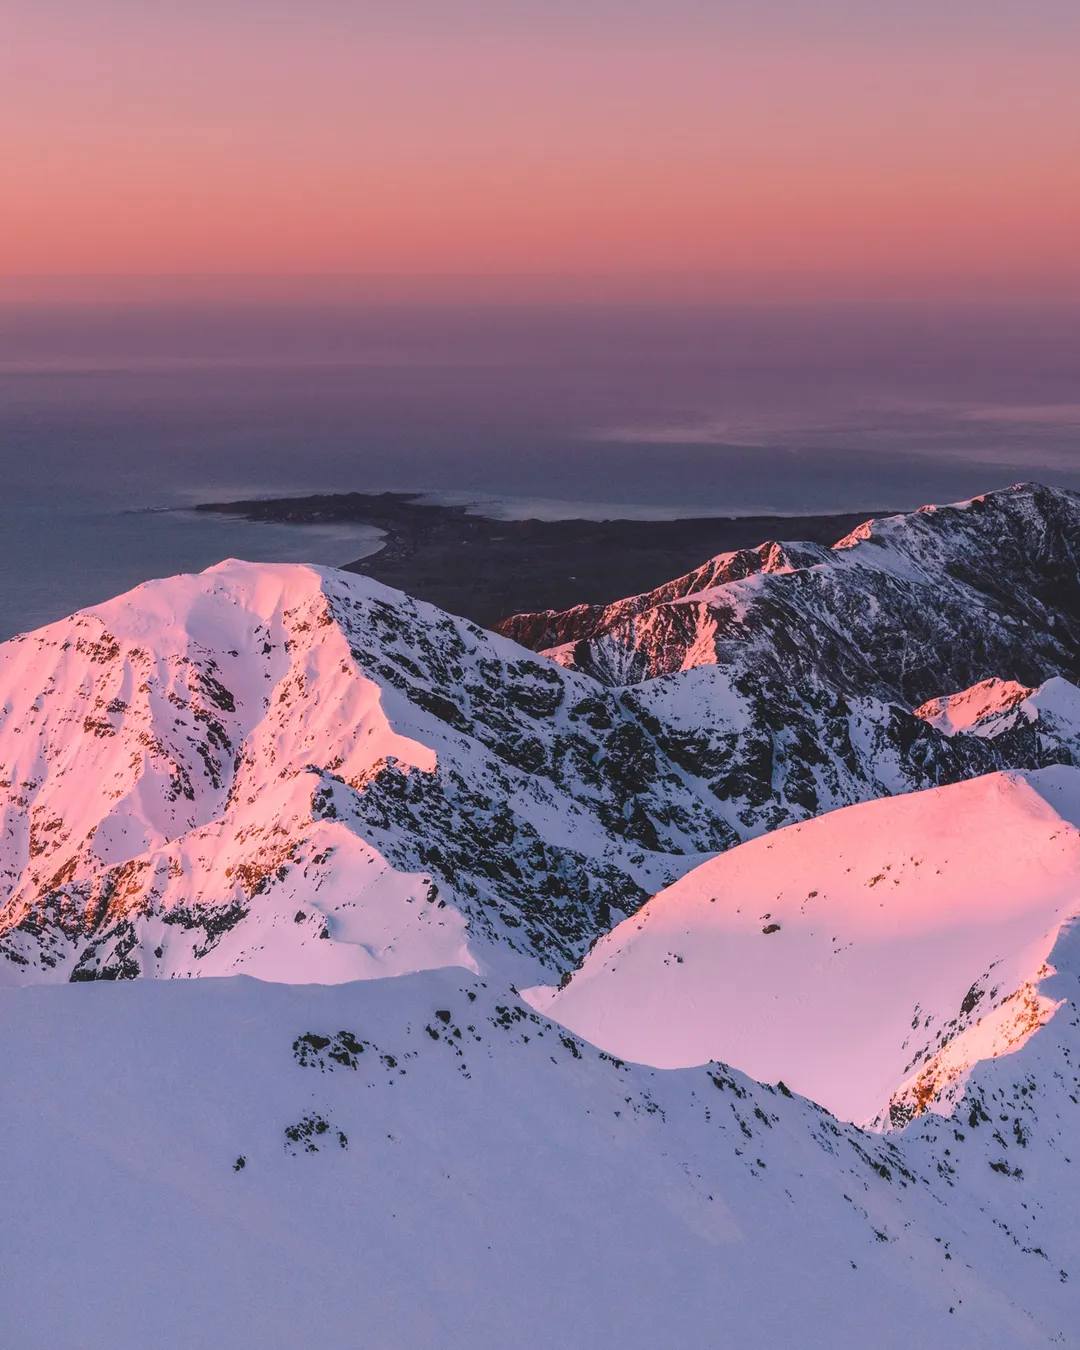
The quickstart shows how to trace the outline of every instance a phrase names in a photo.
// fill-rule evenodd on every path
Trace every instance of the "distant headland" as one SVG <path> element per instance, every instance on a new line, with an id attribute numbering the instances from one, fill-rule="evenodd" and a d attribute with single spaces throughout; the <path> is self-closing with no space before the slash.
<path id="1" fill-rule="evenodd" d="M 376 553 L 347 565 L 346 570 L 360 572 L 489 628 L 515 613 L 567 608 L 578 603 L 602 604 L 661 585 L 717 554 L 781 538 L 832 544 L 878 511 L 810 516 L 697 517 L 669 520 L 501 520 L 470 513 L 470 507 L 425 502 L 422 493 L 353 493 L 199 504 L 195 509 L 276 523 L 363 523 L 384 531 L 386 544 Z"/>

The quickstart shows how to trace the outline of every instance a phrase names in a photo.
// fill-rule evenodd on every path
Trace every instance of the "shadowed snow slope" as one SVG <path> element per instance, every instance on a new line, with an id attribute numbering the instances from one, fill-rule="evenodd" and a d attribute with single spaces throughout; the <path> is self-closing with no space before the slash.
<path id="1" fill-rule="evenodd" d="M 858 805 L 755 839 L 694 869 L 600 941 L 564 989 L 534 989 L 525 996 L 536 1007 L 613 1054 L 648 1064 L 670 1068 L 723 1059 L 763 1082 L 780 1080 L 849 1121 L 902 1124 L 928 1107 L 949 1112 L 972 1063 L 1013 1050 L 1054 1013 L 1055 1002 L 1037 989 L 1061 926 L 1080 906 L 1080 770 L 1058 767 L 1029 774 L 994 774 L 954 786 Z"/>
<path id="2" fill-rule="evenodd" d="M 717 1065 L 668 1073 L 614 1062 L 463 970 L 436 970 L 398 979 L 296 988 L 241 978 L 41 987 L 0 992 L 0 1175 L 5 1241 L 0 1270 L 1 1342 L 15 1350 L 298 1350 L 497 1350 L 711 1348 L 719 1350 L 912 1350 L 993 1350 L 1075 1345 L 1079 1282 L 1072 1159 L 1080 1159 L 1075 1003 L 1014 1055 L 980 1067 L 958 1130 L 929 1114 L 895 1137 L 864 1134 L 811 1105 Z M 1057 996 L 1076 1000 L 1076 979 Z"/>

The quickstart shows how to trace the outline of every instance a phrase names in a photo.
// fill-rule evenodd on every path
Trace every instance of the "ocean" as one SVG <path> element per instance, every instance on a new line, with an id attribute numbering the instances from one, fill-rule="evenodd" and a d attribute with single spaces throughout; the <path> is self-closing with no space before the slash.
<path id="1" fill-rule="evenodd" d="M 195 502 L 325 491 L 415 491 L 498 515 L 657 517 L 899 510 L 961 498 L 1027 478 L 1080 488 L 1080 310 L 1066 305 L 749 306 L 632 304 L 367 303 L 2 303 L 0 315 L 0 638 L 37 626 L 156 576 L 206 567 L 226 556 L 342 564 L 378 547 L 370 529 L 256 524 L 190 513 Z"/>

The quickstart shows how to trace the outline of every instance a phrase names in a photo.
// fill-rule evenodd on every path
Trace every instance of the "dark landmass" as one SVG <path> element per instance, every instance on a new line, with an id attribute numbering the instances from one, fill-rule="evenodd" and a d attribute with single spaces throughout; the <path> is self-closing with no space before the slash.
<path id="1" fill-rule="evenodd" d="M 871 512 L 817 516 L 700 517 L 666 521 L 613 520 L 503 521 L 467 514 L 465 507 L 421 503 L 414 494 L 347 494 L 203 504 L 195 508 L 276 523 L 364 523 L 386 531 L 386 545 L 377 553 L 347 565 L 346 570 L 363 573 L 489 628 L 513 614 L 549 609 L 562 610 L 581 603 L 604 604 L 654 588 L 690 570 L 716 554 L 776 539 L 797 539 L 831 545 L 875 513 Z"/>

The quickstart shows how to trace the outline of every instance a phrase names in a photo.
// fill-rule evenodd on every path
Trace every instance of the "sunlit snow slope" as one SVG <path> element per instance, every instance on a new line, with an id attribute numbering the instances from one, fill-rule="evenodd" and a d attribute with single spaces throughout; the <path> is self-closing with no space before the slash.
<path id="1" fill-rule="evenodd" d="M 191 973 L 220 974 L 239 969 L 271 979 L 335 981 L 450 964 L 472 965 L 460 912 L 429 903 L 431 878 L 393 868 L 378 850 L 314 806 L 328 759 L 347 777 L 390 757 L 422 771 L 434 768 L 434 753 L 392 726 L 376 686 L 359 673 L 313 568 L 224 564 L 208 573 L 163 580 L 0 647 L 0 677 L 6 699 L 0 746 L 9 798 L 2 840 L 7 899 L 1 980 Z M 259 922 L 244 924 L 254 905 Z"/>
<path id="2" fill-rule="evenodd" d="M 529 990 L 530 1002 L 601 1047 L 628 1059 L 669 1068 L 723 1059 L 764 1082 L 781 1081 L 850 1121 L 902 1124 L 928 1107 L 948 1113 L 972 1064 L 1013 1050 L 1053 1014 L 1056 1004 L 1038 989 L 1061 926 L 1080 911 L 1080 769 L 1054 768 L 1028 774 L 993 774 L 954 786 L 858 805 L 753 840 L 696 868 L 601 940 L 565 988 Z"/>

